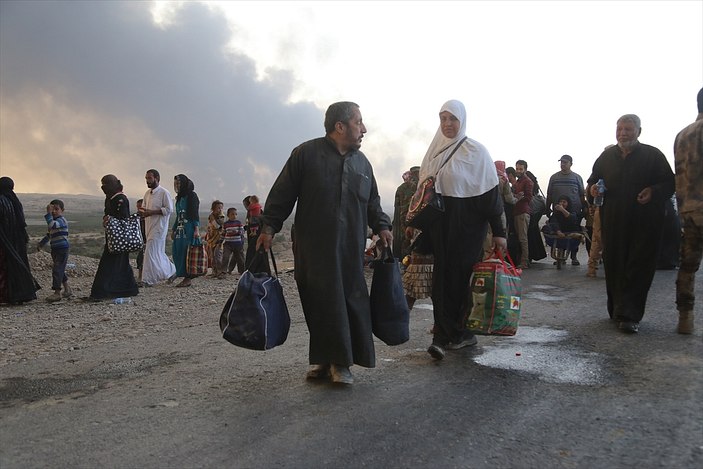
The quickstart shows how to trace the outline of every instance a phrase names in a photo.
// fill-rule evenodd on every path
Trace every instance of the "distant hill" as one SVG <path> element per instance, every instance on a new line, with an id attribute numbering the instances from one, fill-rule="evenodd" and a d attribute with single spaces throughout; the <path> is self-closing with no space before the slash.
<path id="1" fill-rule="evenodd" d="M 31 193 L 17 193 L 18 198 L 22 202 L 25 212 L 26 217 L 37 218 L 41 219 L 46 212 L 46 206 L 52 199 L 59 199 L 64 202 L 67 215 L 71 214 L 75 215 L 82 214 L 103 214 L 105 197 L 99 196 L 80 194 L 53 194 Z M 200 211 L 201 215 L 206 217 L 210 212 L 210 207 L 211 201 L 205 201 L 201 200 Z M 224 202 L 225 211 L 228 207 L 233 207 L 237 208 L 241 219 L 244 212 L 243 207 L 241 203 L 236 203 Z M 136 202 L 139 198 L 129 197 L 131 211 L 136 213 Z"/>
<path id="2" fill-rule="evenodd" d="M 104 197 L 81 194 L 52 194 L 30 193 L 16 193 L 19 199 L 23 205 L 26 216 L 37 214 L 41 217 L 46 211 L 46 206 L 52 199 L 59 199 L 63 201 L 67 210 L 74 213 L 91 214 L 97 212 L 102 212 L 104 207 Z M 136 205 L 136 198 L 133 203 Z"/>

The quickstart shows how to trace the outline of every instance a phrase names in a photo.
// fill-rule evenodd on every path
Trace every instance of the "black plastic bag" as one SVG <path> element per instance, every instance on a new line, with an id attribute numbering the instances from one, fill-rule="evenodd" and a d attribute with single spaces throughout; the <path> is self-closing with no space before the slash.
<path id="1" fill-rule="evenodd" d="M 374 335 L 388 345 L 398 345 L 409 341 L 409 308 L 405 297 L 400 269 L 397 260 L 392 253 L 390 247 L 386 247 L 380 258 L 373 260 L 371 264 L 373 271 L 370 299 L 372 326 L 372 330 Z"/>

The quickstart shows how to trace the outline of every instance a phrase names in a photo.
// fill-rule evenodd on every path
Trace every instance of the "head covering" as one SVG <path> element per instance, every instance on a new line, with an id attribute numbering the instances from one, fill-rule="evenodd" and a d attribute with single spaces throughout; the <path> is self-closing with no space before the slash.
<path id="1" fill-rule="evenodd" d="M 194 185 L 190 179 L 186 175 L 182 174 L 179 174 L 174 177 L 174 180 L 178 180 L 180 184 L 176 199 L 178 200 L 182 197 L 186 196 L 194 190 Z"/>
<path id="2" fill-rule="evenodd" d="M 573 163 L 573 160 L 571 156 L 569 155 L 564 155 L 557 161 L 568 161 L 569 163 Z"/>
<path id="3" fill-rule="evenodd" d="M 11 193 L 13 193 L 14 187 L 14 181 L 9 177 L 5 176 L 0 178 L 0 191 L 3 195 L 7 195 Z"/>
<path id="4" fill-rule="evenodd" d="M 26 225 L 25 218 L 22 205 L 18 198 L 14 192 L 14 181 L 9 177 L 0 177 L 0 195 L 6 197 L 9 201 L 13 208 L 14 216 L 18 227 L 24 228 Z"/>
<path id="5" fill-rule="evenodd" d="M 178 203 L 183 197 L 187 197 L 186 208 L 186 219 L 191 220 L 198 220 L 199 216 L 199 199 L 197 195 L 194 191 L 194 183 L 188 177 L 183 174 L 179 174 L 174 177 L 174 180 L 180 181 L 179 189 L 176 196 L 176 202 Z"/>
<path id="6" fill-rule="evenodd" d="M 106 197 L 109 199 L 122 192 L 123 188 L 121 182 L 115 175 L 111 174 L 107 174 L 101 178 L 101 183 L 105 190 Z"/>
<path id="7" fill-rule="evenodd" d="M 469 138 L 464 141 L 454 154 L 449 162 L 439 171 L 442 164 L 449 156 L 456 146 L 466 135 L 466 112 L 463 103 L 457 100 L 450 100 L 443 104 L 440 113 L 448 111 L 460 121 L 460 129 L 456 136 L 450 139 L 444 136 L 440 125 L 423 159 L 420 171 L 420 181 L 430 176 L 436 176 L 436 190 L 443 195 L 462 198 L 478 196 L 487 192 L 498 184 L 498 179 L 495 167 L 488 151 L 481 143 Z"/>

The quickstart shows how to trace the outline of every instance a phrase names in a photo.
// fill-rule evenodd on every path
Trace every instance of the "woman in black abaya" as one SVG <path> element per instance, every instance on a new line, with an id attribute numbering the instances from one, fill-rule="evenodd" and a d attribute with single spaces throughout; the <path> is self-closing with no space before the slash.
<path id="1" fill-rule="evenodd" d="M 1 177 L 0 182 L 0 303 L 17 304 L 36 299 L 36 291 L 40 288 L 31 273 L 27 255 L 27 244 L 29 239 L 26 229 L 26 224 L 22 205 L 14 192 L 14 181 L 8 177 Z"/>
<path id="2" fill-rule="evenodd" d="M 91 290 L 89 300 L 96 300 L 123 297 L 129 297 L 138 295 L 138 288 L 131 264 L 128 252 L 109 252 L 106 241 Z M 103 225 L 107 223 L 107 217 L 126 218 L 130 216 L 129 201 L 122 191 L 124 187 L 115 175 L 105 175 L 101 180 L 101 188 L 106 195 Z"/>

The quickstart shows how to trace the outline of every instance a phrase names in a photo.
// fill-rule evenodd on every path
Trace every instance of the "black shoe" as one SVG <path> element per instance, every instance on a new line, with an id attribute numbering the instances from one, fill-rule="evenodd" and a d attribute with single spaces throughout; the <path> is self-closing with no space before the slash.
<path id="1" fill-rule="evenodd" d="M 465 332 L 460 340 L 456 343 L 451 342 L 447 344 L 445 348 L 449 350 L 457 350 L 465 347 L 472 346 L 477 344 L 477 339 L 475 335 L 469 332 Z"/>
<path id="2" fill-rule="evenodd" d="M 437 360 L 442 360 L 445 356 L 446 352 L 445 351 L 441 346 L 434 344 L 432 344 L 428 349 L 427 351 L 432 357 L 433 358 Z"/>
<path id="3" fill-rule="evenodd" d="M 572 265 L 575 266 L 579 266 L 580 264 L 580 263 L 577 259 L 573 259 L 572 261 Z"/>
<path id="4" fill-rule="evenodd" d="M 633 334 L 638 332 L 639 328 L 639 324 L 638 322 L 628 321 L 623 321 L 618 324 L 618 329 L 626 333 L 631 333 Z"/>

